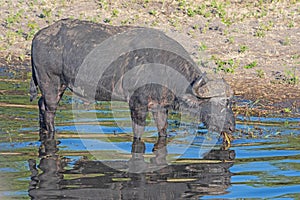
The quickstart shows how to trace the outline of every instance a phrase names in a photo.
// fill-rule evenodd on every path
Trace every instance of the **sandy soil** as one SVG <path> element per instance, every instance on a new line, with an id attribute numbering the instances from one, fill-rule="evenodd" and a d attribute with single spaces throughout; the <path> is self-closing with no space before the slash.
<path id="1" fill-rule="evenodd" d="M 300 72 L 300 0 L 284 1 L 271 1 L 231 0 L 226 2 L 217 0 L 204 1 L 200 0 L 133 0 L 129 1 L 121 0 L 99 0 L 95 1 L 79 0 L 54 0 L 44 1 L 0 0 L 1 8 L 0 17 L 1 21 L 0 32 L 0 60 L 1 66 L 23 66 L 30 67 L 30 46 L 33 35 L 40 29 L 47 26 L 57 20 L 68 17 L 89 20 L 100 23 L 108 23 L 114 25 L 122 25 L 145 26 L 160 29 L 181 43 L 191 54 L 202 70 L 212 74 L 216 72 L 227 80 L 234 90 L 239 108 L 236 112 L 246 112 L 241 108 L 247 108 L 258 114 L 264 114 L 265 110 L 288 114 L 300 114 L 300 86 L 299 82 Z M 250 100 L 245 103 L 240 103 L 239 98 Z"/>

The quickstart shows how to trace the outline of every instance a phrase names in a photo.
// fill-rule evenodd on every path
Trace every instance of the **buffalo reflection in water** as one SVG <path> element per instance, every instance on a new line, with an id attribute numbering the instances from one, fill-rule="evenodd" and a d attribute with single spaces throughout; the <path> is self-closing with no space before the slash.
<path id="1" fill-rule="evenodd" d="M 203 196 L 225 194 L 227 189 L 230 185 L 231 175 L 229 169 L 233 164 L 235 153 L 233 150 L 212 150 L 204 157 L 203 162 L 196 160 L 198 162 L 186 163 L 167 164 L 166 158 L 167 154 L 166 142 L 166 138 L 159 138 L 153 149 L 153 156 L 148 163 L 144 160 L 145 144 L 139 140 L 134 140 L 132 144 L 132 158 L 128 161 L 93 161 L 82 159 L 78 160 L 72 168 L 67 167 L 69 159 L 59 156 L 57 147 L 58 141 L 54 140 L 47 140 L 42 142 L 39 152 L 40 161 L 37 169 L 36 160 L 29 160 L 29 165 L 31 173 L 31 180 L 29 188 L 29 196 L 33 199 L 112 199 L 181 199 L 197 199 Z M 227 162 L 219 162 L 222 160 Z"/>

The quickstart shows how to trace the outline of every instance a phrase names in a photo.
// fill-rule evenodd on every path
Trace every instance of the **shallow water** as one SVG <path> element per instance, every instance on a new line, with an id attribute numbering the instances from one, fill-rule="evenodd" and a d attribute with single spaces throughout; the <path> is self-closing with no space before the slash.
<path id="1" fill-rule="evenodd" d="M 30 104 L 27 95 L 28 81 L 20 81 L 29 76 L 22 74 L 16 77 L 14 72 L 1 70 L 0 120 L 0 199 L 185 199 L 228 199 L 245 198 L 300 199 L 300 118 L 263 118 L 238 116 L 237 130 L 234 134 L 235 139 L 230 150 L 219 150 L 221 143 L 212 135 L 207 134 L 205 128 L 199 126 L 198 132 L 187 126 L 179 126 L 176 115 L 171 115 L 169 130 L 170 136 L 166 147 L 164 141 L 156 141 L 156 129 L 150 119 L 143 139 L 144 143 L 137 141 L 132 142 L 131 127 L 128 109 L 122 104 L 115 105 L 113 112 L 109 109 L 111 105 L 104 103 L 98 103 L 95 109 L 78 104 L 78 108 L 70 106 L 72 99 L 70 95 L 63 98 L 56 120 L 58 133 L 56 141 L 39 142 L 37 121 L 38 114 L 36 102 Z M 153 153 L 155 143 L 157 148 Z"/>

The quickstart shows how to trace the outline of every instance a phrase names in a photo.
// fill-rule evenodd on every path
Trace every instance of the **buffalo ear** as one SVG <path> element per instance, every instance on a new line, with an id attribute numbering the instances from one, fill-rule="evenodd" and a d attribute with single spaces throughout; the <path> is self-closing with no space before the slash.
<path id="1" fill-rule="evenodd" d="M 233 92 L 230 87 L 226 82 L 224 79 L 208 79 L 208 76 L 207 78 L 206 73 L 203 74 L 203 75 L 196 80 L 192 86 L 192 90 L 193 94 L 199 98 L 208 98 L 219 97 L 230 98 L 233 96 Z"/>

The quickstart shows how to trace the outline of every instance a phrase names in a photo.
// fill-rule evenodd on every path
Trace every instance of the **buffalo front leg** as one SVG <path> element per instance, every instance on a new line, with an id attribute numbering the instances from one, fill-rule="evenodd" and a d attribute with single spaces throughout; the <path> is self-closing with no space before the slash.
<path id="1" fill-rule="evenodd" d="M 131 112 L 132 126 L 134 135 L 134 139 L 136 139 L 140 140 L 144 132 L 144 131 L 146 124 L 146 119 L 148 111 L 147 103 L 148 105 L 147 99 L 144 98 L 144 95 L 140 95 L 142 94 L 138 91 L 136 91 L 130 98 L 129 102 L 130 112 Z"/>
<path id="2" fill-rule="evenodd" d="M 152 150 L 155 157 L 151 158 L 151 163 L 158 165 L 163 165 L 167 164 L 167 159 L 166 161 L 167 153 L 167 138 L 165 137 L 159 137 Z"/>
<path id="3" fill-rule="evenodd" d="M 131 109 L 132 126 L 134 135 L 135 140 L 136 139 L 141 139 L 142 135 L 143 135 L 146 124 L 147 108 L 137 109 L 133 109 L 135 108 Z"/>
<path id="4" fill-rule="evenodd" d="M 159 137 L 165 137 L 167 136 L 167 132 L 168 122 L 167 124 L 168 110 L 165 108 L 159 108 L 152 111 L 153 117 L 158 130 Z"/>

